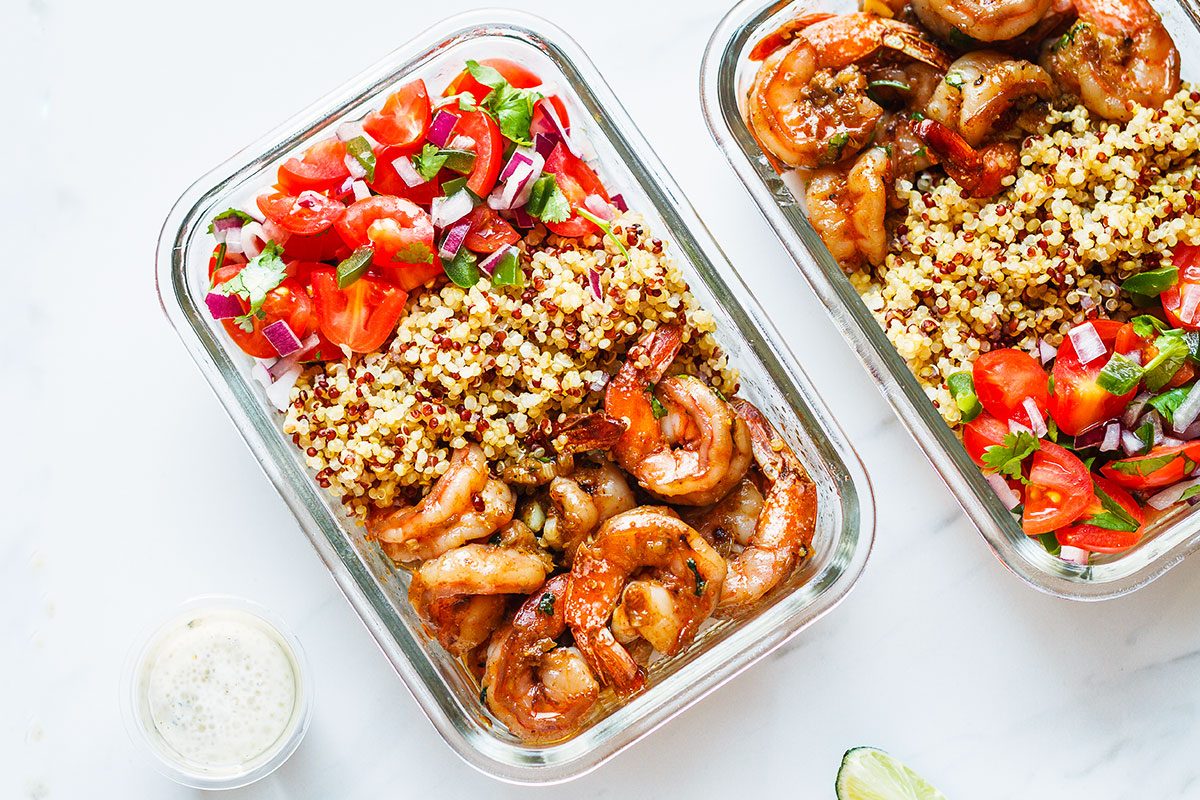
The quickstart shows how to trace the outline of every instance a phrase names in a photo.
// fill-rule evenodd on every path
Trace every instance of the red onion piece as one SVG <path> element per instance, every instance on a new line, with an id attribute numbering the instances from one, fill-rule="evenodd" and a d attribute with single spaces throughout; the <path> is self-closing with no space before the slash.
<path id="1" fill-rule="evenodd" d="M 1121 421 L 1124 426 L 1128 428 L 1134 427 L 1137 420 L 1141 415 L 1150 400 L 1154 395 L 1146 390 L 1136 395 L 1130 402 L 1122 416 Z M 1178 419 L 1177 412 L 1175 418 Z"/>
<path id="2" fill-rule="evenodd" d="M 1200 286 L 1190 283 L 1186 283 L 1180 291 L 1181 299 L 1181 303 L 1179 317 L 1184 324 L 1193 325 L 1196 323 L 1196 318 L 1197 310 L 1200 309 Z"/>
<path id="3" fill-rule="evenodd" d="M 340 124 L 336 129 L 335 134 L 337 139 L 342 142 L 347 142 L 360 136 L 366 136 L 361 122 L 349 121 Z"/>
<path id="4" fill-rule="evenodd" d="M 496 186 L 487 199 L 489 207 L 501 211 L 507 211 L 523 205 L 527 202 L 532 191 L 533 183 L 540 174 L 545 161 L 536 151 L 523 148 L 515 153 L 509 163 L 515 167 L 506 180 Z"/>
<path id="5" fill-rule="evenodd" d="M 514 246 L 508 245 L 494 252 L 484 259 L 479 262 L 478 266 L 480 270 L 490 278 L 493 274 L 496 267 L 503 258 Z"/>
<path id="6" fill-rule="evenodd" d="M 258 204 L 258 199 L 257 197 L 238 207 L 238 209 L 249 216 L 255 221 L 260 223 L 264 222 L 266 218 Z M 269 192 L 264 192 L 263 195 L 271 193 Z"/>
<path id="7" fill-rule="evenodd" d="M 356 201 L 369 198 L 371 195 L 369 188 L 365 182 L 361 180 L 357 180 L 353 182 L 352 187 L 353 194 Z"/>
<path id="8" fill-rule="evenodd" d="M 616 216 L 614 207 L 597 194 L 591 194 L 586 197 L 584 201 L 585 208 L 590 211 L 598 217 L 606 221 L 610 221 Z"/>
<path id="9" fill-rule="evenodd" d="M 358 180 L 365 178 L 367 175 L 367 170 L 353 155 L 347 154 L 344 158 L 344 162 L 353 179 Z"/>
<path id="10" fill-rule="evenodd" d="M 302 345 L 301 341 L 292 330 L 285 320 L 281 319 L 271 323 L 263 328 L 262 332 L 264 336 L 279 354 L 282 359 L 299 351 Z"/>
<path id="11" fill-rule="evenodd" d="M 1182 433 L 1191 427 L 1200 415 L 1200 388 L 1200 382 L 1196 382 L 1192 387 L 1183 401 L 1174 412 L 1172 417 L 1173 421 L 1172 428 L 1175 433 Z"/>
<path id="12" fill-rule="evenodd" d="M 252 222 L 244 225 L 241 230 L 241 251 L 250 261 L 258 257 L 269 240 L 261 224 L 257 222 Z"/>
<path id="13" fill-rule="evenodd" d="M 261 223 L 266 238 L 281 245 L 285 244 L 292 235 L 291 232 L 271 220 Z"/>
<path id="14" fill-rule="evenodd" d="M 501 172 L 499 177 L 499 181 L 503 182 L 508 180 L 519 166 L 523 164 L 532 164 L 533 160 L 520 149 L 516 149 L 513 153 L 508 162 Z"/>
<path id="15" fill-rule="evenodd" d="M 1092 323 L 1088 322 L 1071 329 L 1068 334 L 1081 364 L 1086 365 L 1093 361 L 1106 355 L 1107 349 Z"/>
<path id="16" fill-rule="evenodd" d="M 619 193 L 611 196 L 611 200 L 613 204 L 619 211 L 623 213 L 629 210 L 628 206 L 622 195 Z"/>
<path id="17" fill-rule="evenodd" d="M 236 228 L 241 228 L 244 222 L 239 216 L 232 216 L 225 218 L 213 221 L 214 232 L 221 232 Z"/>
<path id="18" fill-rule="evenodd" d="M 984 475 L 987 481 L 1006 509 L 1010 511 L 1020 504 L 1020 497 L 1008 484 L 1004 477 L 996 473 L 992 473 Z"/>
<path id="19" fill-rule="evenodd" d="M 548 158 L 553 149 L 561 140 L 556 132 L 550 133 L 538 133 L 534 135 L 533 142 L 534 149 L 544 158 Z"/>
<path id="20" fill-rule="evenodd" d="M 424 184 L 428 182 L 416 169 L 413 165 L 410 156 L 403 156 L 392 161 L 392 165 L 405 184 L 411 188 Z"/>
<path id="21" fill-rule="evenodd" d="M 1176 483 L 1147 498 L 1146 504 L 1159 511 L 1165 510 L 1179 502 L 1185 492 L 1189 489 L 1200 485 L 1200 479 L 1194 478 Z"/>
<path id="22" fill-rule="evenodd" d="M 1013 420 L 1009 420 L 1008 426 L 1011 433 L 1033 433 L 1033 430 L 1029 427 Z"/>
<path id="23" fill-rule="evenodd" d="M 431 204 L 431 215 L 434 226 L 438 228 L 445 228 L 460 220 L 473 210 L 474 204 L 468 192 L 464 189 L 457 192 L 452 197 L 439 197 L 434 199 Z"/>
<path id="24" fill-rule="evenodd" d="M 224 242 L 227 254 L 239 254 L 243 253 L 241 240 L 242 230 L 240 226 L 236 228 L 230 228 L 224 231 Z"/>
<path id="25" fill-rule="evenodd" d="M 514 221 L 519 228 L 526 229 L 533 228 L 536 223 L 523 206 L 514 209 Z"/>
<path id="26" fill-rule="evenodd" d="M 1140 453 L 1145 447 L 1145 442 L 1131 430 L 1124 430 L 1121 434 L 1121 447 L 1127 456 L 1133 456 Z"/>
<path id="27" fill-rule="evenodd" d="M 1105 452 L 1116 450 L 1119 446 L 1121 433 L 1120 425 L 1114 421 L 1107 424 L 1104 429 L 1104 436 L 1099 449 Z"/>
<path id="28" fill-rule="evenodd" d="M 236 295 L 226 295 L 211 291 L 205 298 L 205 302 L 213 319 L 217 320 L 228 319 L 240 316 L 243 312 L 240 300 Z"/>
<path id="29" fill-rule="evenodd" d="M 549 123 L 548 128 L 542 128 L 533 133 L 553 134 L 557 136 L 568 150 L 579 156 L 572 144 L 572 140 L 568 130 L 562 123 L 552 103 L 543 100 L 540 101 L 544 114 L 543 118 Z"/>
<path id="30" fill-rule="evenodd" d="M 320 341 L 320 337 L 314 333 L 302 342 L 299 350 L 289 356 L 279 358 L 266 365 L 266 370 L 272 380 L 276 380 L 296 366 L 304 356 L 310 352 Z"/>
<path id="31" fill-rule="evenodd" d="M 1043 339 L 1039 339 L 1037 345 L 1038 355 L 1042 364 L 1046 365 L 1056 357 L 1058 349 L 1051 345 Z"/>
<path id="32" fill-rule="evenodd" d="M 459 116 L 445 109 L 439 109 L 434 116 L 427 133 L 427 138 L 431 143 L 440 148 L 445 148 L 455 126 L 459 120 Z"/>
<path id="33" fill-rule="evenodd" d="M 471 228 L 471 221 L 464 219 L 451 226 L 448 230 L 439 251 L 439 255 L 446 260 L 451 260 L 458 254 Z"/>
<path id="34" fill-rule="evenodd" d="M 1088 551 L 1072 546 L 1061 546 L 1059 556 L 1064 561 L 1082 566 L 1087 566 L 1090 555 Z"/>
<path id="35" fill-rule="evenodd" d="M 600 279 L 600 273 L 594 269 L 589 270 L 589 282 L 591 290 L 597 300 L 603 300 L 603 294 Z"/>

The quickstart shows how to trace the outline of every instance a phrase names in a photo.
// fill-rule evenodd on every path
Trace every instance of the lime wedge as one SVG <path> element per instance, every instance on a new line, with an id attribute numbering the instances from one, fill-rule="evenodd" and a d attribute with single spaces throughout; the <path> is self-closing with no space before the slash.
<path id="1" fill-rule="evenodd" d="M 847 751 L 843 758 L 836 780 L 836 792 L 838 800 L 946 800 L 944 795 L 915 772 L 893 757 L 878 749 L 867 747 L 858 747 Z"/>

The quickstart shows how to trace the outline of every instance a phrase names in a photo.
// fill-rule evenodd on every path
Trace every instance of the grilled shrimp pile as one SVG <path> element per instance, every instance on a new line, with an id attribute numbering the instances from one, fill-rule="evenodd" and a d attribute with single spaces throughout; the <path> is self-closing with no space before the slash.
<path id="1" fill-rule="evenodd" d="M 778 170 L 801 170 L 810 221 L 840 266 L 849 271 L 879 266 L 888 254 L 889 231 L 884 218 L 897 205 L 894 184 L 937 166 L 970 197 L 985 198 L 998 194 L 1020 166 L 1020 142 L 1039 128 L 1049 106 L 1072 107 L 1081 103 L 1096 118 L 1119 123 L 1129 121 L 1139 108 L 1158 109 L 1180 89 L 1180 55 L 1160 16 L 1146 0 L 864 0 L 864 11 L 841 14 L 810 14 L 791 21 L 757 44 L 750 57 L 761 62 L 746 102 L 746 124 Z"/>
<path id="2" fill-rule="evenodd" d="M 626 699 L 647 686 L 647 665 L 655 653 L 673 657 L 691 644 L 705 620 L 742 613 L 786 579 L 810 553 L 816 521 L 816 490 L 799 461 L 755 406 L 740 398 L 727 399 L 696 377 L 670 371 L 685 337 L 677 323 L 648 332 L 633 346 L 606 389 L 604 409 L 563 423 L 552 442 L 556 458 L 514 465 L 494 477 L 482 449 L 473 444 L 455 452 L 448 470 L 416 505 L 374 515 L 367 528 L 389 557 L 413 570 L 409 598 L 432 637 L 480 677 L 481 697 L 494 716 L 525 742 L 542 743 L 565 739 L 587 722 L 605 688 Z"/>

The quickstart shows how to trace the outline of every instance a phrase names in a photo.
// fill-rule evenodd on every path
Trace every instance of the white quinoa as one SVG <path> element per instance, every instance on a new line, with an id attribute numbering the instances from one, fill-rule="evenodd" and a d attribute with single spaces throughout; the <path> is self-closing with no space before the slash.
<path id="1" fill-rule="evenodd" d="M 1167 265 L 1172 246 L 1200 241 L 1200 94 L 1186 84 L 1161 110 L 1142 109 L 1124 126 L 1090 118 L 1084 106 L 1049 113 L 1046 132 L 1024 140 L 1020 168 L 1001 195 L 986 199 L 966 198 L 952 179 L 923 188 L 898 180 L 896 193 L 907 206 L 883 266 L 850 274 L 851 281 L 945 419 L 952 426 L 961 421 L 945 383 L 947 376 L 969 367 L 979 354 L 1004 346 L 1032 348 L 1040 336 L 1056 346 L 1070 327 L 1095 314 L 1120 319 L 1129 315 L 1132 306 L 1120 298 L 1119 282 L 1134 273 Z"/>
<path id="2" fill-rule="evenodd" d="M 591 237 L 579 240 L 548 236 L 539 227 L 522 244 L 525 284 L 521 287 L 492 287 L 486 277 L 468 291 L 449 283 L 413 295 L 390 346 L 383 352 L 317 365 L 305 371 L 293 390 L 283 429 L 303 451 L 319 482 L 361 520 L 370 510 L 412 500 L 446 471 L 452 451 L 478 441 L 495 469 L 537 450 L 544 434 L 565 415 L 600 409 L 607 378 L 619 367 L 623 353 L 642 333 L 668 321 L 685 320 L 685 345 L 673 369 L 695 374 L 730 397 L 738 390 L 738 377 L 714 338 L 714 317 L 699 307 L 663 242 L 650 236 L 640 217 L 627 213 L 614 222 L 614 231 L 629 246 L 628 262 L 611 241 Z M 597 298 L 589 285 L 591 271 L 599 273 L 603 299 Z"/>

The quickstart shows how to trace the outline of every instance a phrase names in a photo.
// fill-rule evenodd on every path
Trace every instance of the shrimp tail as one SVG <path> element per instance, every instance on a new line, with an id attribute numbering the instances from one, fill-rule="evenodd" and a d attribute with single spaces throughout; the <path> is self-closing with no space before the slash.
<path id="1" fill-rule="evenodd" d="M 752 49 L 749 55 L 750 61 L 762 61 L 792 41 L 800 31 L 814 24 L 829 19 L 837 15 L 830 13 L 812 13 L 790 20 L 760 40 Z"/>
<path id="2" fill-rule="evenodd" d="M 1002 190 L 1004 178 L 1015 173 L 1019 163 L 1019 150 L 1012 143 L 998 142 L 978 150 L 974 148 L 959 134 L 940 122 L 927 118 L 918 123 L 916 130 L 917 135 L 938 158 L 946 172 L 969 196 L 979 198 L 994 196 Z"/>
<path id="3" fill-rule="evenodd" d="M 561 454 L 570 454 L 594 450 L 609 450 L 613 448 L 629 426 L 626 421 L 612 417 L 602 411 L 593 413 L 573 415 L 564 421 L 555 425 L 551 440 L 556 451 Z"/>
<path id="4" fill-rule="evenodd" d="M 618 694 L 627 697 L 637 693 L 644 689 L 646 681 L 645 672 L 617 641 L 610 630 L 606 627 L 598 630 L 585 630 L 573 629 L 574 638 L 590 669 L 607 684 L 613 687 Z"/>

